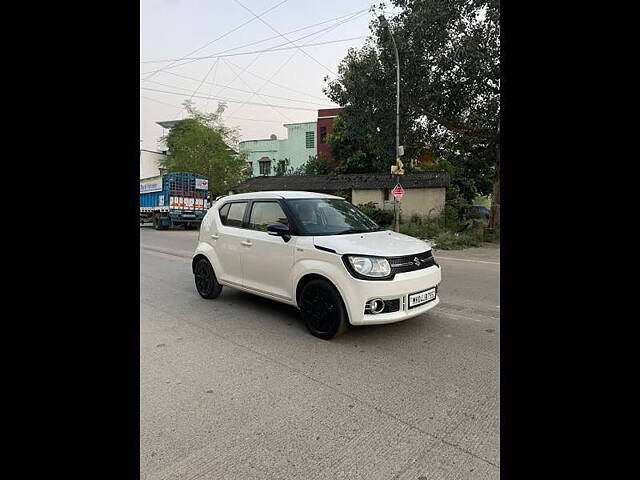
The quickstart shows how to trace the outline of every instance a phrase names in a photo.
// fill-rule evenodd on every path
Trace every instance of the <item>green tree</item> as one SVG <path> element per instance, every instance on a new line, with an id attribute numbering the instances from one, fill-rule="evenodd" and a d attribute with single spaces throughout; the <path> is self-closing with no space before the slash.
<path id="1" fill-rule="evenodd" d="M 391 0 L 391 4 L 400 10 L 388 20 L 399 51 L 401 78 L 400 133 L 406 159 L 415 158 L 426 150 L 454 166 L 452 181 L 464 198 L 471 199 L 476 193 L 487 194 L 493 191 L 494 201 L 492 221 L 497 230 L 499 215 L 499 51 L 499 0 Z M 334 133 L 329 140 L 333 153 L 347 163 L 342 170 L 352 170 L 363 166 L 367 171 L 388 172 L 395 157 L 395 99 L 396 85 L 395 56 L 387 27 L 375 18 L 370 24 L 371 36 L 361 49 L 350 49 L 339 67 L 339 78 L 327 83 L 324 90 L 330 99 L 344 107 L 334 126 Z"/>
<path id="2" fill-rule="evenodd" d="M 291 171 L 289 159 L 285 158 L 284 160 L 278 160 L 275 167 L 274 171 L 274 175 L 279 176 L 290 174 Z"/>
<path id="3" fill-rule="evenodd" d="M 226 107 L 223 103 L 219 104 L 216 111 L 208 114 L 198 111 L 190 101 L 186 101 L 185 105 L 189 118 L 178 122 L 163 139 L 168 149 L 168 154 L 161 162 L 164 169 L 169 172 L 181 171 L 205 175 L 209 180 L 209 188 L 213 198 L 219 195 L 228 193 L 230 189 L 244 178 L 246 174 L 246 155 L 236 153 L 238 134 L 236 130 L 226 127 L 222 122 L 221 117 Z"/>
<path id="4" fill-rule="evenodd" d="M 290 170 L 288 174 L 295 175 L 324 175 L 329 173 L 330 168 L 326 160 L 321 157 L 317 156 L 309 156 L 308 160 L 296 169 Z"/>

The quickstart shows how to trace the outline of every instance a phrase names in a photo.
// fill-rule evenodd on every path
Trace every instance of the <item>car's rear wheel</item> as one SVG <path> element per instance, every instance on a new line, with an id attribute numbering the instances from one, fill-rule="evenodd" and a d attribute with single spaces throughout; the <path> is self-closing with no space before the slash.
<path id="1" fill-rule="evenodd" d="M 328 340 L 346 331 L 348 322 L 346 310 L 339 294 L 335 287 L 325 280 L 319 279 L 315 279 L 308 282 L 304 287 L 300 296 L 300 310 L 304 321 L 310 333 L 317 337 Z"/>
<path id="2" fill-rule="evenodd" d="M 218 282 L 213 269 L 209 261 L 204 258 L 200 258 L 197 262 L 194 269 L 195 282 L 198 293 L 204 298 L 209 299 L 215 299 L 221 294 L 222 286 Z"/>

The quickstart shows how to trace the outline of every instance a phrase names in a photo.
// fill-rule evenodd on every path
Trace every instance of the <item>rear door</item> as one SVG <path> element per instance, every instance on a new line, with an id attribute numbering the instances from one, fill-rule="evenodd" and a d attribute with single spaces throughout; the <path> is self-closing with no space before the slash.
<path id="1" fill-rule="evenodd" d="M 254 200 L 251 204 L 251 208 L 248 218 L 247 229 L 243 231 L 242 253 L 242 265 L 244 286 L 263 293 L 267 293 L 288 300 L 293 298 L 290 273 L 293 263 L 296 237 L 292 237 L 287 243 L 282 237 L 269 235 L 266 230 L 268 224 L 277 223 L 289 224 L 289 220 L 281 207 L 279 202 L 275 200 Z"/>
<path id="2" fill-rule="evenodd" d="M 245 240 L 244 218 L 248 203 L 247 201 L 238 201 L 224 204 L 219 210 L 221 225 L 220 229 L 212 235 L 211 242 L 217 254 L 221 267 L 221 271 L 216 273 L 222 281 L 238 285 L 242 285 L 242 275 L 241 254 L 244 253 L 242 244 Z"/>

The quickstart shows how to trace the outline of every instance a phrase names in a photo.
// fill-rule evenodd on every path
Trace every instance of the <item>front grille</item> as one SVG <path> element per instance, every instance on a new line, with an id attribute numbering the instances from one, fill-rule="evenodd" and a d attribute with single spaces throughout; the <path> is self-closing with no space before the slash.
<path id="1" fill-rule="evenodd" d="M 384 308 L 381 313 L 389 313 L 396 312 L 400 310 L 400 299 L 392 299 L 390 300 L 383 300 L 384 302 Z M 372 314 L 372 313 L 365 305 L 365 309 L 364 313 L 367 314 Z"/>
<path id="2" fill-rule="evenodd" d="M 436 264 L 431 250 L 419 254 L 400 257 L 388 258 L 391 268 L 392 274 L 403 273 L 414 271 L 430 267 Z"/>

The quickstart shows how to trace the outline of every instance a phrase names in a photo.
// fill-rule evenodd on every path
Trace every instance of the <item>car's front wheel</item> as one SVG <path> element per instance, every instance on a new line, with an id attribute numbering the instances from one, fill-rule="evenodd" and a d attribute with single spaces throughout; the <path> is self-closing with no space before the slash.
<path id="1" fill-rule="evenodd" d="M 300 310 L 304 321 L 310 333 L 317 337 L 328 340 L 346 331 L 348 322 L 346 311 L 340 295 L 333 285 L 326 281 L 321 279 L 316 279 L 308 282 L 304 287 L 300 296 Z"/>
<path id="2" fill-rule="evenodd" d="M 209 261 L 204 258 L 200 258 L 197 262 L 194 269 L 195 282 L 198 293 L 204 298 L 209 299 L 215 299 L 221 294 L 222 286 L 218 282 L 213 269 Z"/>

